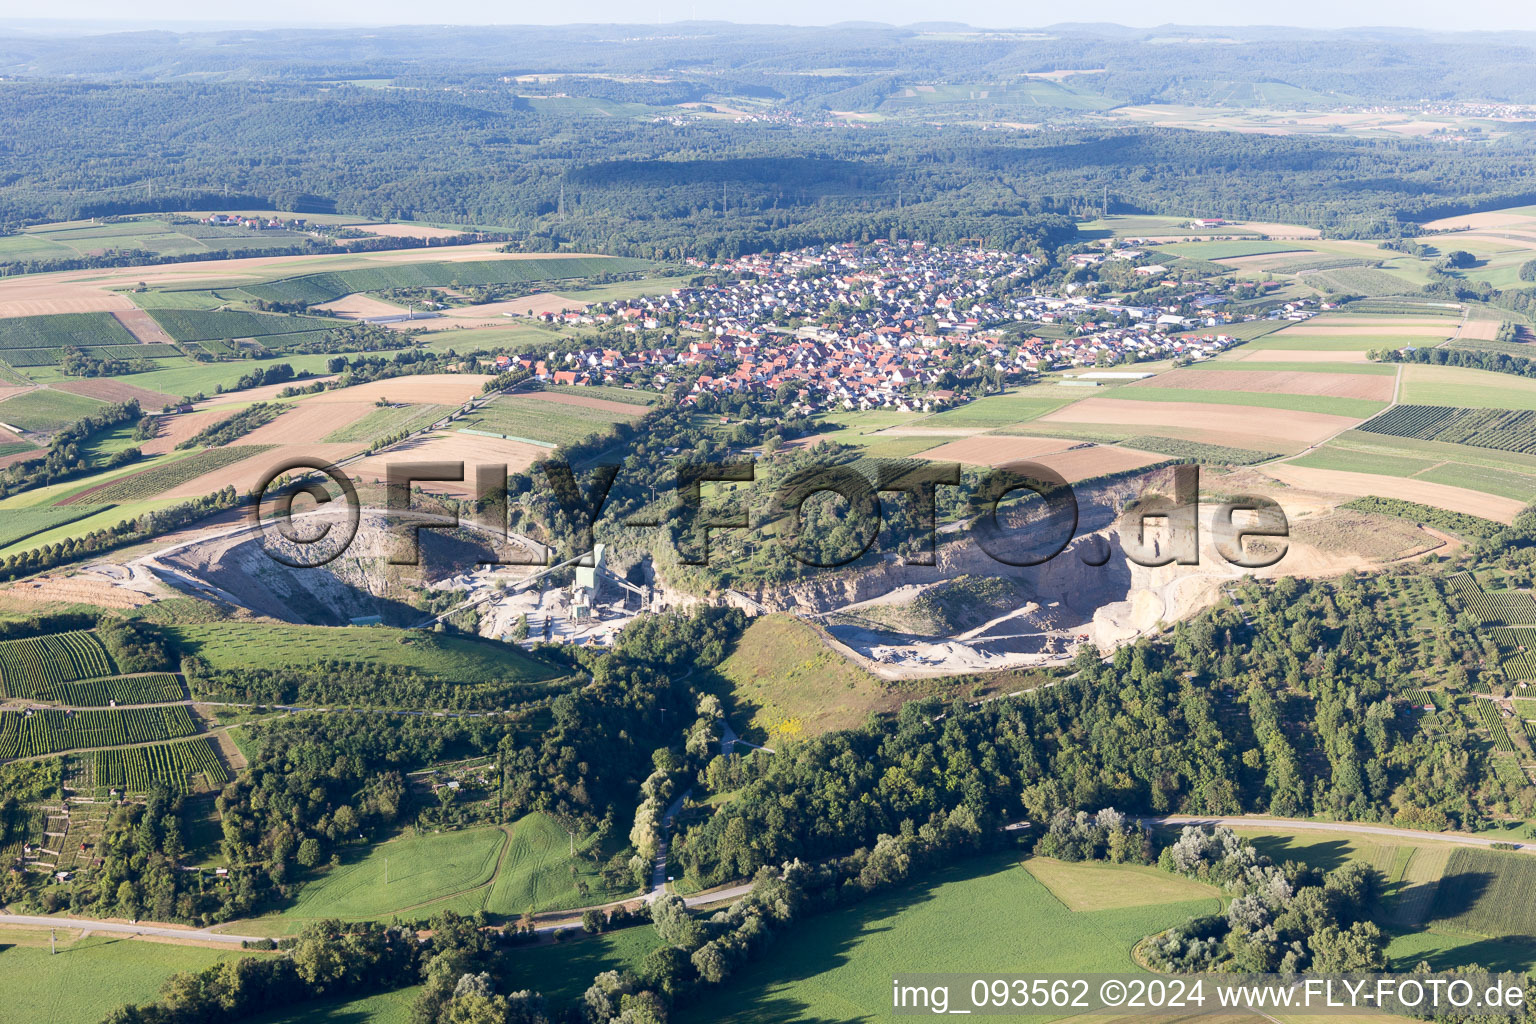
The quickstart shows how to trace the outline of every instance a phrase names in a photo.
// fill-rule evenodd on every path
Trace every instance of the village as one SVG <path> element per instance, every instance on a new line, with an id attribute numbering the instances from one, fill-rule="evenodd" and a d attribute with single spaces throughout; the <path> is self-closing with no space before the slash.
<path id="1" fill-rule="evenodd" d="M 1007 383 L 1026 383 L 1044 372 L 1107 367 L 1167 358 L 1181 364 L 1209 359 L 1237 342 L 1221 328 L 1260 316 L 1214 311 L 1223 298 L 1205 281 L 1166 290 L 1157 305 L 1137 305 L 1094 296 L 1072 285 L 1060 292 L 1035 285 L 1045 261 L 1030 254 L 885 241 L 864 245 L 850 243 L 747 256 L 724 262 L 688 261 L 717 281 L 664 294 L 538 315 L 548 325 L 619 327 L 642 341 L 633 351 L 598 347 L 547 359 L 502 357 L 501 370 L 517 366 L 558 385 L 618 383 L 663 388 L 681 376 L 696 376 L 689 396 L 775 394 L 803 413 L 884 408 L 934 411 Z M 1073 256 L 1079 266 L 1142 258 L 1141 249 L 1124 248 Z M 1306 319 L 1323 306 L 1312 301 L 1287 303 L 1265 313 L 1268 318 Z M 644 345 L 654 331 L 662 344 Z"/>

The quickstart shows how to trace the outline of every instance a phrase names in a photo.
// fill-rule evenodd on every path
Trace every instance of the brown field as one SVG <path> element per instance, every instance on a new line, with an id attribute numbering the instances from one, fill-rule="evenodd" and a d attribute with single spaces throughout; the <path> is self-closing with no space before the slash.
<path id="1" fill-rule="evenodd" d="M 16 386 L 0 383 L 0 403 L 19 394 L 32 389 L 30 386 Z"/>
<path id="2" fill-rule="evenodd" d="M 113 310 L 112 315 L 140 342 L 146 344 L 158 343 L 174 344 L 174 339 L 144 310 L 135 308 L 130 310 Z"/>
<path id="3" fill-rule="evenodd" d="M 91 379 L 52 384 L 51 389 L 114 403 L 124 402 L 132 399 L 137 400 L 144 412 L 157 412 L 169 404 L 180 401 L 178 397 L 138 387 L 134 385 L 110 379 Z"/>
<path id="4" fill-rule="evenodd" d="M 1278 463 L 1263 467 L 1261 471 L 1291 486 L 1318 492 L 1357 497 L 1370 495 L 1405 500 L 1509 523 L 1524 509 L 1524 503 L 1467 489 L 1420 480 L 1354 472 L 1320 469 Z"/>
<path id="5" fill-rule="evenodd" d="M 1070 483 L 1107 474 L 1144 467 L 1155 463 L 1167 461 L 1168 456 L 1151 454 L 1110 445 L 1097 445 L 1091 448 L 1060 452 L 1040 457 L 1036 460 L 1053 469 Z"/>
<path id="6" fill-rule="evenodd" d="M 1480 320 L 1475 320 L 1464 323 L 1456 336 L 1462 339 L 1495 340 L 1497 332 L 1502 325 L 1500 321 Z"/>
<path id="7" fill-rule="evenodd" d="M 1287 350 L 1283 349 L 1245 350 L 1239 349 L 1234 355 L 1234 360 L 1250 359 L 1257 362 L 1266 362 L 1367 363 L 1366 350 Z"/>
<path id="8" fill-rule="evenodd" d="M 174 450 L 176 445 L 193 437 L 202 431 L 234 415 L 237 409 L 233 408 L 197 411 L 160 417 L 156 437 L 139 445 L 145 455 L 165 454 Z"/>
<path id="9" fill-rule="evenodd" d="M 367 483 L 376 483 L 385 480 L 389 464 L 405 461 L 444 461 L 465 463 L 464 482 L 438 482 L 424 481 L 417 485 L 427 492 L 469 498 L 474 496 L 475 465 L 484 464 L 505 465 L 509 473 L 521 472 L 552 453 L 551 449 L 516 441 L 459 433 L 448 429 L 414 438 L 387 451 L 361 460 L 347 469 L 354 478 Z"/>
<path id="10" fill-rule="evenodd" d="M 127 295 L 118 291 L 140 282 L 163 287 L 205 287 L 215 283 L 250 283 L 285 276 L 329 270 L 364 268 L 376 263 L 449 262 L 481 260 L 571 258 L 601 254 L 577 253 L 499 253 L 495 242 L 470 245 L 349 255 L 266 256 L 167 264 L 158 266 L 93 269 L 0 279 L 0 317 L 75 312 L 131 310 L 137 308 Z"/>
<path id="11" fill-rule="evenodd" d="M 938 462 L 956 462 L 984 466 L 996 466 L 1023 459 L 1033 459 L 1046 454 L 1059 452 L 1087 442 L 1070 439 L 1008 435 L 983 435 L 950 442 L 926 451 L 917 457 Z"/>
<path id="12" fill-rule="evenodd" d="M 1312 444 L 1358 424 L 1361 420 L 1344 416 L 1188 402 L 1148 402 L 1108 398 L 1090 398 L 1043 416 L 1036 423 L 1092 423 L 1136 426 L 1139 433 L 1158 434 L 1167 426 L 1212 431 L 1211 436 L 1229 438 L 1212 443 L 1272 451 L 1274 443 L 1287 441 Z M 1239 444 L 1238 436 L 1256 440 Z M 1260 442 L 1269 438 L 1269 445 Z"/>
<path id="13" fill-rule="evenodd" d="M 1310 373 L 1302 371 L 1264 371 L 1180 369 L 1132 384 L 1130 388 L 1178 388 L 1222 392 L 1228 391 L 1257 393 L 1310 395 L 1383 401 L 1390 401 L 1394 390 L 1394 377 L 1383 375 L 1337 373 Z"/>
<path id="14" fill-rule="evenodd" d="M 247 494 L 280 462 L 301 456 L 335 462 L 357 452 L 361 447 L 358 443 L 335 444 L 312 443 L 286 445 L 263 452 L 252 448 L 252 456 L 197 478 L 164 492 L 163 498 L 192 498 L 214 493 L 226 486 L 233 485 L 238 493 Z"/>
<path id="15" fill-rule="evenodd" d="M 596 409 L 625 415 L 632 419 L 640 419 L 649 407 L 565 392 L 531 392 L 516 397 L 551 403 Z"/>
<path id="16" fill-rule="evenodd" d="M 1424 223 L 1421 227 L 1434 231 L 1451 231 L 1464 229 L 1497 228 L 1503 227 L 1536 228 L 1536 217 L 1511 210 L 1505 210 L 1452 216 Z"/>
<path id="17" fill-rule="evenodd" d="M 62 275 L 47 275 L 36 278 L 29 276 L 9 278 L 0 283 L 0 318 L 69 313 L 126 311 L 136 308 L 126 296 L 58 279 Z"/>
<path id="18" fill-rule="evenodd" d="M 241 445 L 271 444 L 276 445 L 305 444 L 347 426 L 372 412 L 376 406 L 368 402 L 319 402 L 317 396 L 298 403 L 275 419 L 239 439 Z M 354 447 L 359 450 L 367 446 L 358 441 Z"/>
<path id="19" fill-rule="evenodd" d="M 376 236 L 418 238 L 441 238 L 456 237 L 463 234 L 463 230 L 442 228 L 423 224 L 405 223 L 391 223 L 387 224 L 360 222 L 341 226 L 364 230 Z"/>
<path id="20" fill-rule="evenodd" d="M 313 309 L 332 312 L 342 317 L 357 319 L 368 317 L 396 315 L 406 311 L 405 307 L 381 300 L 362 293 L 353 293 L 327 303 L 315 305 Z"/>
<path id="21" fill-rule="evenodd" d="M 352 387 L 322 392 L 307 401 L 319 404 L 364 402 L 373 403 L 386 398 L 392 403 L 457 405 L 482 394 L 482 387 L 493 375 L 479 374 L 422 374 L 370 382 Z"/>
<path id="22" fill-rule="evenodd" d="M 1285 328 L 1269 337 L 1276 338 L 1318 336 L 1350 337 L 1355 336 L 1392 335 L 1412 337 L 1448 338 L 1454 330 L 1454 324 L 1409 324 L 1394 321 L 1360 325 L 1342 324 L 1335 322 L 1308 322 Z"/>
<path id="23" fill-rule="evenodd" d="M 45 575 L 18 582 L 0 591 L 0 595 L 9 600 L 31 604 L 40 603 L 83 604 L 124 610 L 141 607 L 152 602 L 152 598 L 147 594 L 124 587 L 118 587 L 99 581 L 75 577 Z"/>

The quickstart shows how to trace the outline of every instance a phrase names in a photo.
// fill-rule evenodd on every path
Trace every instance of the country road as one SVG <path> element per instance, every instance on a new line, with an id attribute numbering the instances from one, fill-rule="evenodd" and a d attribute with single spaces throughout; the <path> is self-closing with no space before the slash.
<path id="1" fill-rule="evenodd" d="M 17 915 L 0 911 L 0 925 L 22 925 L 86 930 L 93 932 L 104 932 L 163 937 L 188 941 L 224 943 L 237 946 L 246 941 L 258 941 L 257 937 L 218 933 L 207 930 L 151 923 L 137 923 L 129 924 L 86 919 Z"/>

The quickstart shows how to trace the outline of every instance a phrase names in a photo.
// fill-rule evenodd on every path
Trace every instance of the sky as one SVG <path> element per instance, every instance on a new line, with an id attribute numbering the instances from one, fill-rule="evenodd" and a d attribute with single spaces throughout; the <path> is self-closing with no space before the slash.
<path id="1" fill-rule="evenodd" d="M 1106 22 L 1138 27 L 1161 25 L 1282 25 L 1322 28 L 1381 26 L 1473 31 L 1536 30 L 1536 4 L 1514 0 L 1463 0 L 1455 4 L 1426 0 L 1290 0 L 1283 4 L 1263 3 L 1235 4 L 1228 0 L 1175 0 L 1149 3 L 1144 0 L 1101 0 L 1080 6 L 1015 0 L 780 0 L 770 3 L 729 0 L 566 0 L 560 3 L 529 3 L 518 0 L 438 0 L 424 5 L 418 0 L 269 0 L 247 7 L 215 7 L 202 0 L 138 0 L 125 6 L 120 0 L 55 0 L 42 9 L 18 0 L 0 0 L 0 22 L 38 16 L 120 27 L 129 22 L 201 22 L 309 25 L 462 24 L 563 24 L 577 22 L 665 23 L 697 18 L 738 22 L 816 25 L 863 20 L 899 24 L 933 21 L 959 21 L 979 27 L 1033 27 L 1069 21 Z"/>

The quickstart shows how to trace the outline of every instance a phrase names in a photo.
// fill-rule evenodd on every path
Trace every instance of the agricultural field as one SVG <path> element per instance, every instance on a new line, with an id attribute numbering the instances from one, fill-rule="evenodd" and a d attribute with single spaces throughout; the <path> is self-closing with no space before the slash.
<path id="1" fill-rule="evenodd" d="M 405 405 L 374 409 L 358 420 L 337 429 L 321 438 L 322 443 L 357 442 L 371 444 L 380 439 L 425 428 L 445 416 L 456 407 L 446 405 L 427 404 L 423 405 Z"/>
<path id="2" fill-rule="evenodd" d="M 250 338 L 258 339 L 329 330 L 342 326 L 342 322 L 324 318 L 224 310 L 153 309 L 150 314 L 172 338 L 182 342 L 194 342 Z"/>
<path id="3" fill-rule="evenodd" d="M 406 668 L 428 675 L 461 682 L 513 681 L 534 682 L 555 678 L 558 670 L 512 646 L 462 637 L 378 626 L 366 627 L 297 626 L 229 622 L 212 625 L 184 625 L 165 627 L 184 652 L 202 658 L 214 668 L 242 668 L 254 664 L 269 665 L 314 666 L 329 662 L 362 662 Z"/>
<path id="4" fill-rule="evenodd" d="M 50 315 L 17 317 L 0 319 L 0 359 L 10 361 L 6 354 L 15 350 L 40 349 L 53 350 L 65 347 L 136 346 L 140 342 L 115 317 L 107 313 L 67 313 Z"/>
<path id="5" fill-rule="evenodd" d="M 1512 590 L 1485 592 L 1471 573 L 1462 573 L 1450 578 L 1448 587 L 1459 599 L 1464 607 L 1486 624 L 1500 624 L 1509 626 L 1536 625 L 1536 599 L 1527 591 Z"/>
<path id="6" fill-rule="evenodd" d="M 1129 386 L 1116 393 L 1118 397 L 1141 397 L 1140 392 L 1148 388 L 1181 389 L 1222 393 L 1233 392 L 1258 395 L 1299 395 L 1387 402 L 1392 400 L 1394 383 L 1390 374 L 1340 372 L 1347 369 L 1339 366 L 1323 372 L 1308 368 L 1298 370 L 1270 370 L 1245 361 L 1235 366 L 1206 367 L 1177 369 Z"/>
<path id="7" fill-rule="evenodd" d="M 1405 403 L 1432 406 L 1442 406 L 1498 410 L 1536 410 L 1536 380 L 1513 375 L 1460 367 L 1413 364 L 1404 364 L 1400 400 Z"/>
<path id="8" fill-rule="evenodd" d="M 1528 410 L 1473 409 L 1441 406 L 1404 404 L 1393 407 L 1360 426 L 1361 431 L 1425 440 L 1433 440 L 1515 452 L 1525 454 L 1536 453 L 1536 412 Z"/>
<path id="9" fill-rule="evenodd" d="M 177 792 L 192 792 L 197 786 L 197 778 L 201 777 L 205 787 L 217 789 L 229 780 L 229 775 L 209 740 L 204 737 L 187 742 L 160 744 L 116 750 L 99 750 L 94 753 L 93 774 L 94 786 L 144 793 L 154 784 L 161 783 Z"/>
<path id="10" fill-rule="evenodd" d="M 1504 724 L 1504 719 L 1498 708 L 1492 701 L 1474 698 L 1471 703 L 1480 724 L 1487 730 L 1495 750 L 1504 753 L 1512 754 L 1516 751 L 1513 742 Z"/>
<path id="11" fill-rule="evenodd" d="M 1082 394 L 1061 394 L 1062 389 L 1053 389 L 1051 395 L 1038 386 L 1010 390 L 1002 394 L 989 396 L 920 418 L 897 413 L 893 422 L 916 429 L 941 428 L 996 428 L 1034 419 L 1069 404 Z"/>
<path id="12" fill-rule="evenodd" d="M 201 477 L 271 450 L 272 445 L 239 445 L 204 450 L 182 457 L 164 459 L 150 468 L 129 474 L 84 490 L 60 503 L 96 505 L 149 500 L 162 497 L 175 488 Z"/>
<path id="13" fill-rule="evenodd" d="M 1073 972 L 1136 972 L 1129 950 L 1143 937 L 1220 907 L 1219 897 L 1183 898 L 1144 906 L 1075 911 L 1067 907 L 1012 855 L 991 855 L 941 870 L 930 881 L 818 916 L 813 927 L 791 932 L 776 943 L 773 956 L 744 965 L 725 986 L 705 991 L 699 1001 L 674 1014 L 677 1024 L 762 1024 L 782 1021 L 876 1019 L 889 1015 L 892 965 L 920 964 L 924 971 L 1030 973 Z M 1080 879 L 1070 878 L 1077 865 L 1063 865 L 1052 881 L 1081 904 L 1094 905 L 1115 896 L 1101 892 L 1106 885 L 1117 891 L 1145 883 L 1138 874 L 1093 865 Z"/>
<path id="14" fill-rule="evenodd" d="M 48 928 L 0 927 L 0 990 L 6 994 L 0 1002 L 0 1024 L 38 1024 L 42 1022 L 100 1021 L 124 1003 L 143 1003 L 153 1000 L 171 975 L 253 955 L 238 948 L 213 949 L 140 940 L 118 935 L 101 934 L 85 937 L 70 929 L 57 929 L 58 955 L 51 955 Z"/>
<path id="15" fill-rule="evenodd" d="M 1494 627 L 1490 635 L 1500 648 L 1500 669 L 1509 680 L 1536 680 L 1536 628 L 1520 627 Z"/>
<path id="16" fill-rule="evenodd" d="M 1345 293 L 1370 297 L 1400 295 L 1416 290 L 1420 283 L 1387 271 L 1369 267 L 1347 267 L 1306 273 L 1301 280 L 1309 286 L 1327 293 Z"/>
<path id="17" fill-rule="evenodd" d="M 199 729 L 184 704 L 164 707 L 70 711 L 45 709 L 28 712 L 0 712 L 0 757 L 5 759 L 46 754 L 66 750 L 145 743 L 191 735 Z"/>
<path id="18" fill-rule="evenodd" d="M 594 398 L 588 405 L 579 397 L 566 394 L 548 394 L 545 398 L 538 395 L 507 395 L 498 397 L 460 422 L 459 429 L 486 433 L 515 440 L 529 440 L 555 445 L 566 445 L 582 441 L 617 424 L 631 422 L 643 414 L 643 406 L 607 402 Z M 620 405 L 619 409 L 604 409 L 601 405 Z"/>
<path id="19" fill-rule="evenodd" d="M 1114 400 L 1237 406 L 1329 415 L 1363 420 L 1383 410 L 1387 401 L 1316 394 L 1275 393 L 1219 390 L 1215 385 L 1209 389 L 1168 386 L 1131 386 L 1115 389 Z"/>
<path id="20" fill-rule="evenodd" d="M 97 506 L 84 507 L 47 507 L 20 509 L 8 509 L 0 514 L 0 549 L 101 511 Z"/>
<path id="21" fill-rule="evenodd" d="M 454 262 L 403 263 L 290 277 L 244 287 L 243 291 L 257 299 L 282 302 L 324 303 L 355 293 L 414 287 L 452 287 L 577 279 L 604 273 L 625 273 L 645 270 L 653 266 L 647 261 L 625 258 L 593 256 L 579 256 Z"/>
<path id="22" fill-rule="evenodd" d="M 84 417 L 103 409 L 105 404 L 87 397 L 49 389 L 36 389 L 13 396 L 0 403 L 0 423 L 35 433 L 47 434 L 55 432 Z"/>
<path id="23" fill-rule="evenodd" d="M 74 631 L 19 639 L 0 641 L 0 696 L 30 699 L 41 688 L 73 681 L 114 675 L 116 670 L 106 649 L 93 632 Z"/>
<path id="24" fill-rule="evenodd" d="M 1170 253 L 1179 256 L 1208 261 L 1280 253 L 1312 253 L 1310 246 L 1302 242 L 1273 241 L 1257 239 L 1236 239 L 1171 243 L 1159 247 L 1154 254 Z"/>
<path id="25" fill-rule="evenodd" d="M 187 694 L 178 676 L 168 673 L 152 673 L 140 675 L 82 679 L 68 682 L 48 682 L 33 684 L 31 693 L 20 692 L 27 687 L 7 685 L 0 689 L 0 696 L 6 690 L 12 691 L 7 695 L 27 700 L 48 701 L 72 707 L 144 704 L 183 700 Z"/>
<path id="26" fill-rule="evenodd" d="M 68 259 L 115 250 L 140 250 L 163 256 L 180 256 L 218 251 L 284 248 L 306 245 L 310 239 L 305 234 L 281 229 L 250 230 L 246 228 L 197 223 L 179 223 L 164 215 L 151 215 L 101 222 L 84 220 L 43 224 L 27 228 L 19 234 L 0 237 L 0 261 Z"/>
<path id="27" fill-rule="evenodd" d="M 544 393 L 554 395 L 566 395 L 591 398 L 642 406 L 651 406 L 660 402 L 662 397 L 661 393 L 641 389 L 599 385 L 565 386 L 545 385 Z"/>
<path id="28" fill-rule="evenodd" d="M 1516 853 L 1488 850 L 1458 848 L 1451 853 L 1432 911 L 1432 927 L 1437 930 L 1471 933 L 1491 937 L 1536 935 L 1536 858 Z"/>

